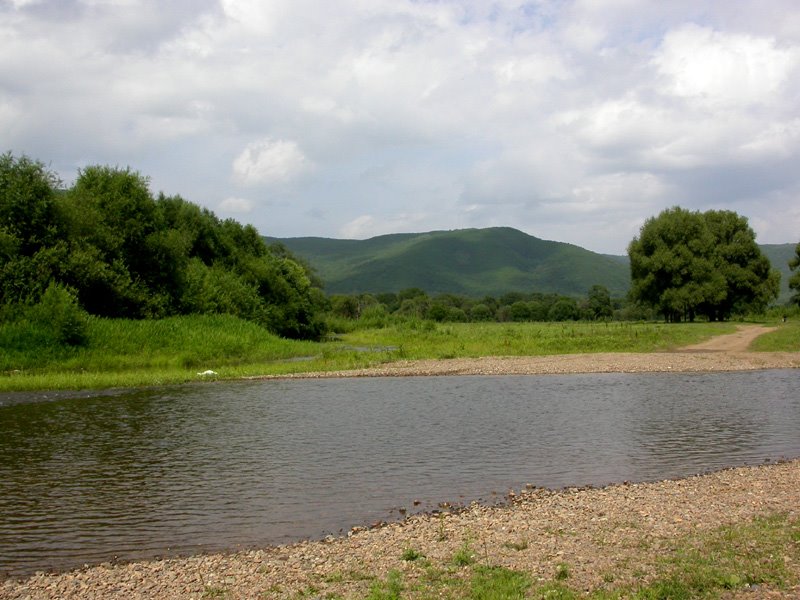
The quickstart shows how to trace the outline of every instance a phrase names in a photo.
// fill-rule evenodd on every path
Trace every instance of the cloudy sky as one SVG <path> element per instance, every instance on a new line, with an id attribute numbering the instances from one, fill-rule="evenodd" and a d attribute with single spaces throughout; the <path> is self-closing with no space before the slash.
<path id="1" fill-rule="evenodd" d="M 646 218 L 673 204 L 699 210 L 726 208 L 747 216 L 762 243 L 798 242 L 800 227 L 800 2 L 787 0 L 0 0 L 0 150 L 42 160 L 69 185 L 80 168 L 93 164 L 127 166 L 150 177 L 153 193 L 177 194 L 227 217 L 254 224 L 264 235 L 365 238 L 386 233 L 510 225 L 541 238 L 571 242 L 595 251 L 622 254 Z"/>

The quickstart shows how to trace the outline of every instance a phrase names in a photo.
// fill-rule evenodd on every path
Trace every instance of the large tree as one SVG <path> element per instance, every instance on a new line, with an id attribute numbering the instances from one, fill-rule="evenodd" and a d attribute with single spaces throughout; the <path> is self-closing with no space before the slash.
<path id="1" fill-rule="evenodd" d="M 732 211 L 708 211 L 704 213 L 673 207 L 646 221 L 637 237 L 628 245 L 632 280 L 631 295 L 632 299 L 654 308 L 669 321 L 692 320 L 699 314 L 711 320 L 724 320 L 735 314 L 761 310 L 778 295 L 779 273 L 771 268 L 769 261 L 761 252 L 755 241 L 755 235 L 745 218 Z"/>
<path id="2" fill-rule="evenodd" d="M 800 305 L 800 243 L 798 243 L 795 250 L 795 256 L 790 260 L 789 265 L 790 269 L 794 271 L 789 281 L 789 288 L 795 291 L 796 293 L 792 298 L 793 303 Z"/>
<path id="3" fill-rule="evenodd" d="M 7 153 L 0 156 L 0 304 L 19 303 L 39 299 L 48 287 L 52 274 L 52 266 L 56 261 L 50 248 L 61 234 L 56 214 L 55 201 L 58 178 L 41 163 L 24 156 L 19 158 Z"/>

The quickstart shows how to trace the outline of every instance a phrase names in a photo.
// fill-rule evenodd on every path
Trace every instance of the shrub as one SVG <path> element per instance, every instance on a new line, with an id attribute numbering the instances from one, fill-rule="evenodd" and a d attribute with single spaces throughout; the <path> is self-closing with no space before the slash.
<path id="1" fill-rule="evenodd" d="M 55 340 L 58 344 L 75 346 L 84 344 L 87 340 L 88 314 L 81 308 L 74 290 L 60 284 L 51 283 L 39 302 L 28 310 L 28 319 L 33 323 L 51 331 Z"/>

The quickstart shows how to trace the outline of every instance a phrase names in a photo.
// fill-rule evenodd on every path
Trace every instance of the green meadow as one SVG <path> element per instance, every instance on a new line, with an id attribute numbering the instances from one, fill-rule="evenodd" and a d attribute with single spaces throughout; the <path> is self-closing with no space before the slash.
<path id="1" fill-rule="evenodd" d="M 256 376 L 362 368 L 405 359 L 444 359 L 464 357 L 537 355 L 602 352 L 660 352 L 735 331 L 734 323 L 681 323 L 677 324 L 612 322 L 528 323 L 437 323 L 412 319 L 390 320 L 377 326 L 356 323 L 346 332 L 332 335 L 322 342 L 283 339 L 250 322 L 227 315 L 193 315 L 154 320 L 135 320 L 89 317 L 84 343 L 75 346 L 53 343 L 46 330 L 24 321 L 0 325 L 0 392 L 51 389 L 91 389 L 161 385 Z M 755 349 L 767 351 L 798 350 L 800 323 L 780 324 L 778 331 L 759 338 Z M 212 369 L 216 375 L 198 375 Z"/>

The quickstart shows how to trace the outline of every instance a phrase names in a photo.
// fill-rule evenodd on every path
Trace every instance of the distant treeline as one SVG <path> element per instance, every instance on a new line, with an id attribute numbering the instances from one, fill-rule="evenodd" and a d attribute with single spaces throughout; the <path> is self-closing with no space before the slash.
<path id="1" fill-rule="evenodd" d="M 654 314 L 650 309 L 628 303 L 624 298 L 612 298 L 607 288 L 600 285 L 593 285 L 584 298 L 577 298 L 556 294 L 530 293 L 507 293 L 499 297 L 488 296 L 478 299 L 452 294 L 439 294 L 432 297 L 419 288 L 411 288 L 395 293 L 344 295 L 333 295 L 329 297 L 329 312 L 335 318 L 367 321 L 377 325 L 387 317 L 415 318 L 440 322 L 484 322 L 488 321 L 511 322 L 538 321 L 603 320 L 641 320 L 653 318 Z"/>
<path id="2" fill-rule="evenodd" d="M 128 169 L 94 165 L 80 170 L 74 184 L 66 189 L 41 162 L 8 154 L 0 156 L 0 321 L 29 318 L 64 320 L 62 337 L 80 339 L 80 313 L 117 318 L 160 318 L 174 315 L 224 313 L 251 320 L 282 336 L 293 338 L 318 338 L 325 330 L 319 315 L 325 298 L 306 268 L 281 246 L 267 246 L 254 227 L 231 220 L 219 220 L 213 213 L 177 196 L 151 195 L 148 178 Z"/>

